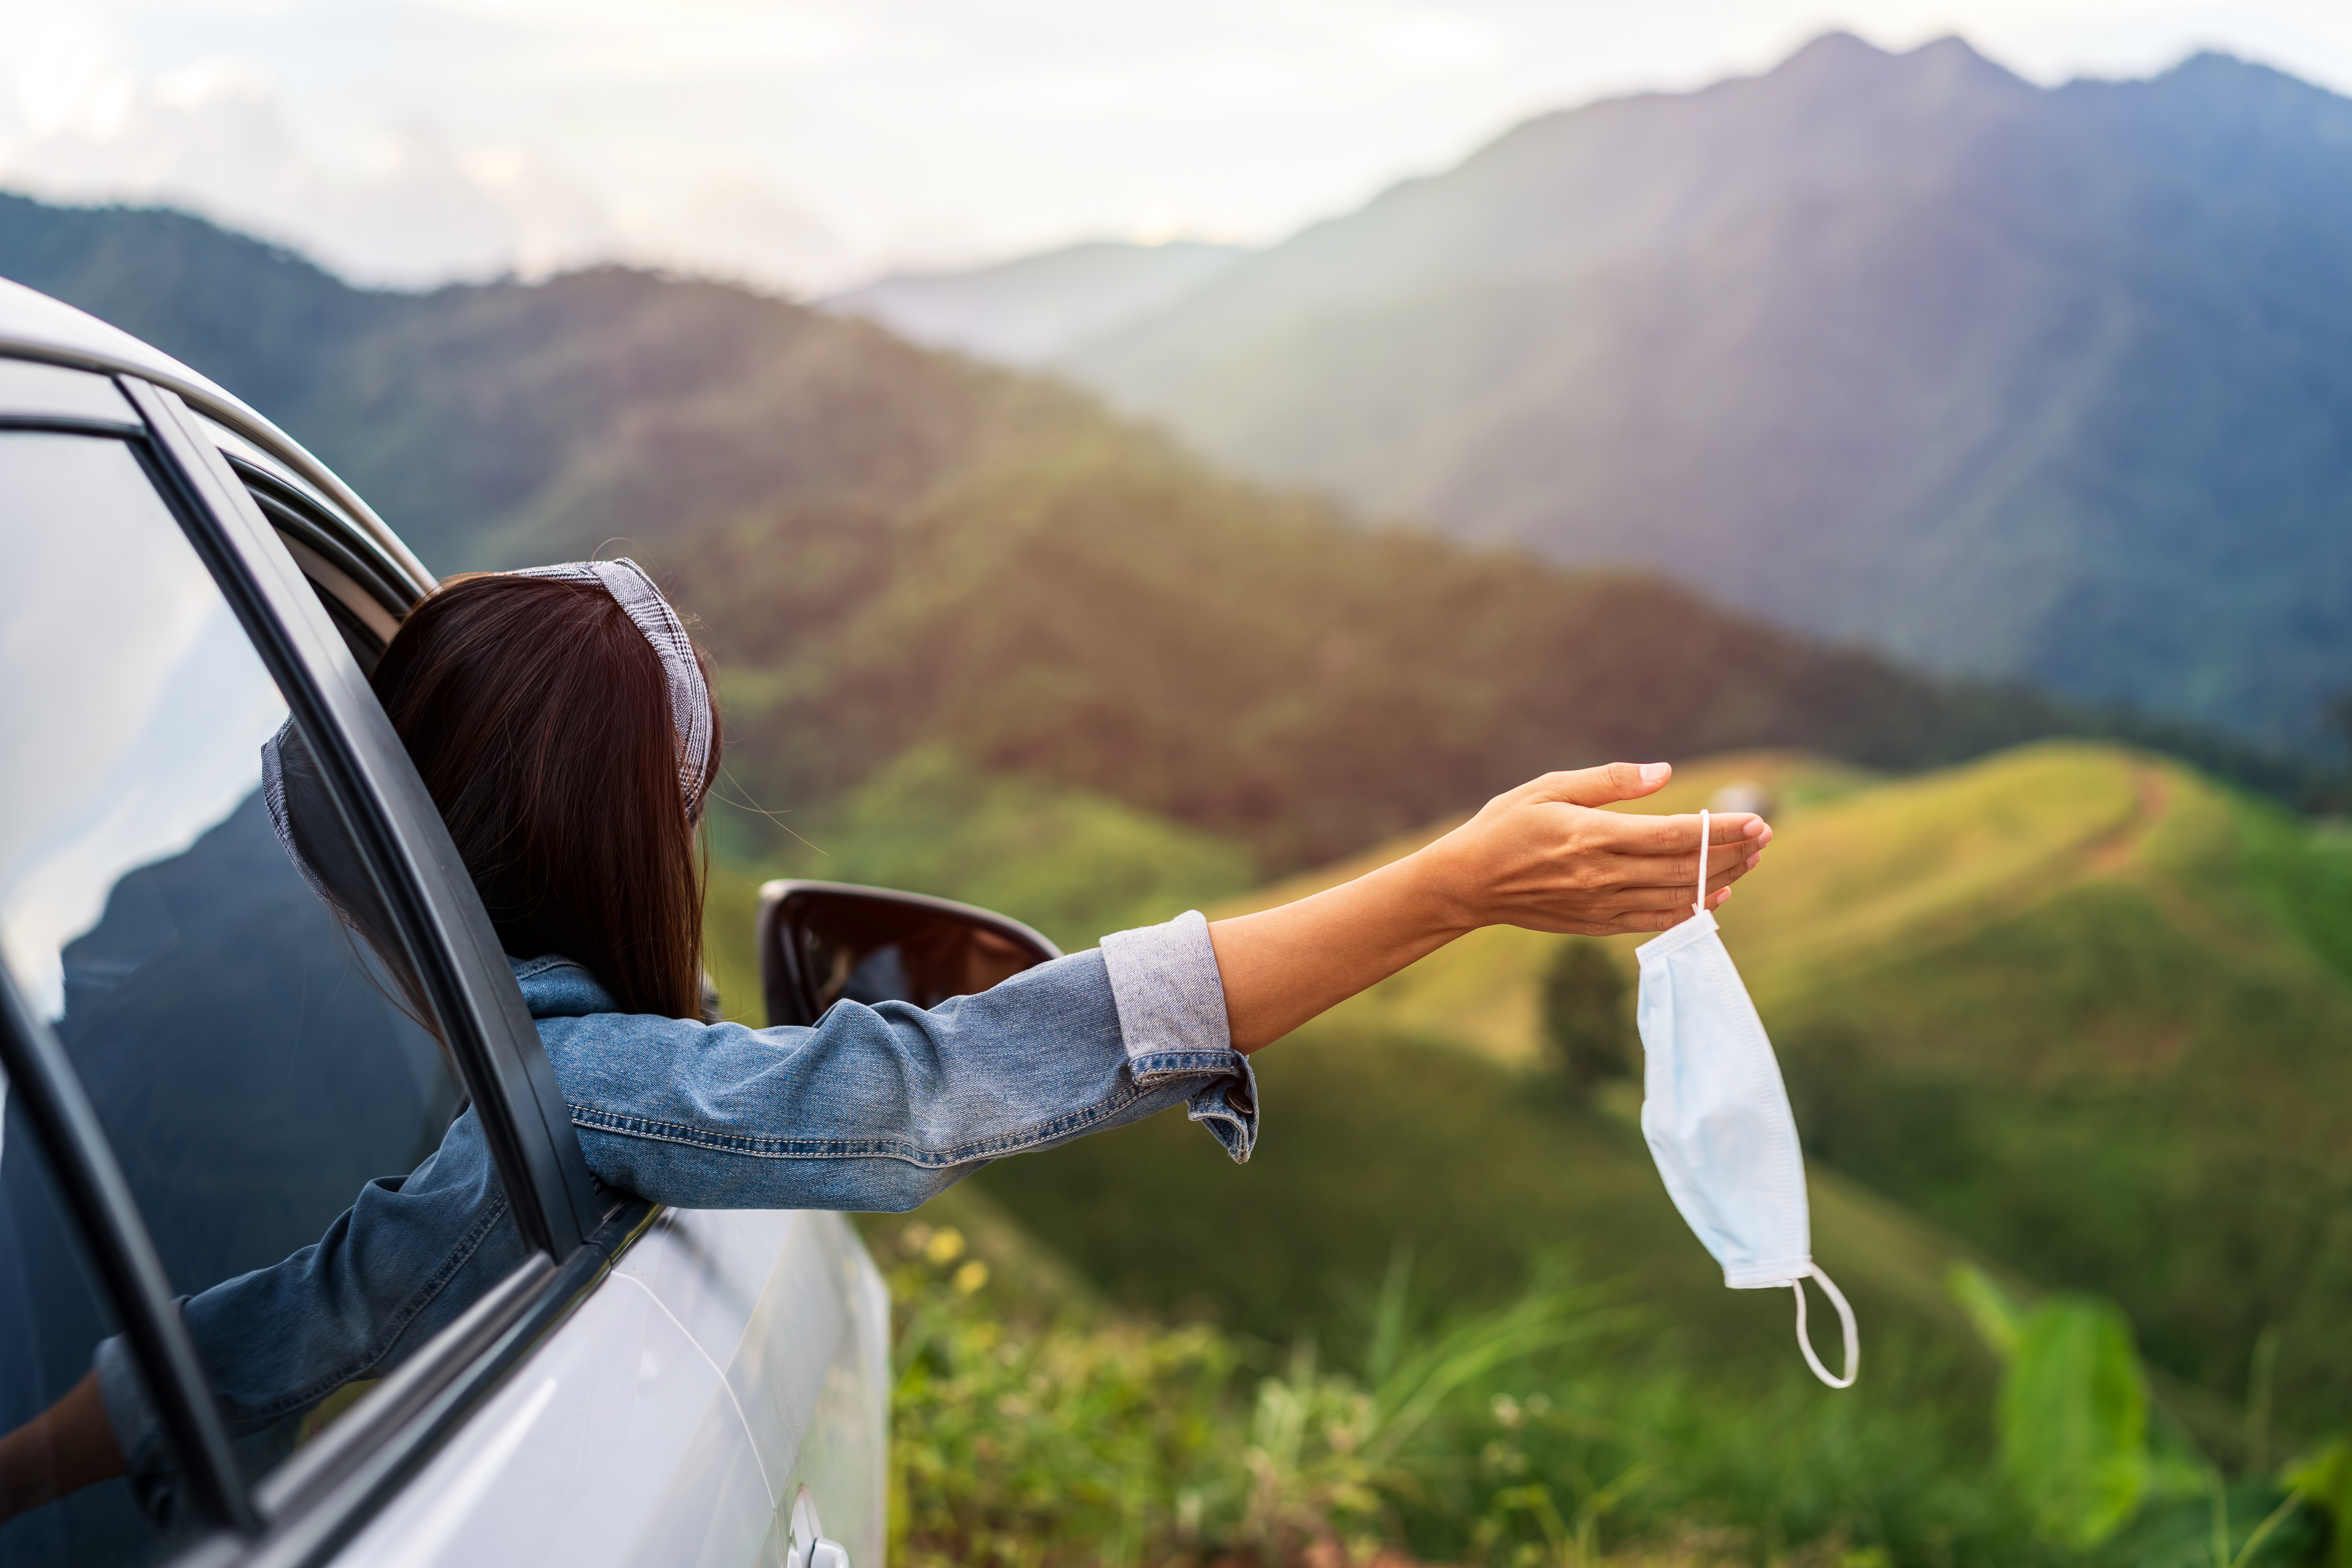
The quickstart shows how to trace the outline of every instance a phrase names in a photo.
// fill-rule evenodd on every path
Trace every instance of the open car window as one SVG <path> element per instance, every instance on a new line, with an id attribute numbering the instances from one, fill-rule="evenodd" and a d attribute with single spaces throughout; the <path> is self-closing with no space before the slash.
<path id="1" fill-rule="evenodd" d="M 342 510 L 294 471 L 226 426 L 203 419 L 204 433 L 219 447 L 321 601 L 362 671 L 370 672 L 417 594 L 408 572 L 375 547 Z"/>

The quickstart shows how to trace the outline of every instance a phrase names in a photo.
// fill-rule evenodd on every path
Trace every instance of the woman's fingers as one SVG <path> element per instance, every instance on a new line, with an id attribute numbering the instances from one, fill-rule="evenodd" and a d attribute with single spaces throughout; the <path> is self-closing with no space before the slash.
<path id="1" fill-rule="evenodd" d="M 1662 763 L 1614 763 L 1595 767 L 1549 773 L 1526 786 L 1534 798 L 1594 807 L 1645 796 L 1664 786 L 1672 775 L 1672 765 Z"/>
<path id="2" fill-rule="evenodd" d="M 1695 896 L 1696 870 L 1689 879 L 1658 882 L 1644 879 L 1607 889 L 1602 897 L 1628 908 L 1676 907 L 1687 910 Z M 1747 861 L 1720 865 L 1710 871 L 1706 890 L 1711 895 L 1725 889 L 1754 868 Z"/>
<path id="3" fill-rule="evenodd" d="M 1625 934 L 1663 931 L 1689 918 L 1691 911 L 1685 907 L 1679 910 L 1662 910 L 1635 911 L 1620 917 L 1593 934 Z"/>
<path id="4" fill-rule="evenodd" d="M 1604 935 L 1664 931 L 1693 917 L 1690 905 L 1685 902 L 1674 907 L 1633 909 L 1621 911 L 1602 922 L 1583 928 L 1583 934 Z M 1729 889 L 1721 889 L 1709 895 L 1708 905 L 1710 910 L 1720 906 Z"/>
<path id="5" fill-rule="evenodd" d="M 1641 855 L 1696 854 L 1699 824 L 1696 814 L 1663 816 L 1638 816 L 1627 813 L 1608 813 L 1606 826 L 1593 825 L 1603 847 L 1620 854 Z M 1708 839 L 1711 846 L 1723 846 L 1749 840 L 1769 843 L 1772 830 L 1761 816 L 1751 813 L 1709 814 Z"/>
<path id="6" fill-rule="evenodd" d="M 1640 889 L 1625 890 L 1625 900 L 1595 921 L 1589 911 L 1584 918 L 1592 922 L 1580 928 L 1587 934 L 1618 934 L 1665 931 L 1690 918 L 1693 912 L 1687 889 Z M 1711 881 L 1705 903 L 1709 910 L 1719 908 L 1732 894 L 1728 876 Z"/>
<path id="7" fill-rule="evenodd" d="M 1612 855 L 1601 864 L 1604 876 L 1603 885 L 1625 888 L 1691 888 L 1698 877 L 1699 859 L 1695 848 L 1676 855 Z M 1727 874 L 1735 878 L 1759 864 L 1764 847 L 1760 841 L 1750 839 L 1710 847 L 1707 858 L 1709 879 Z"/>

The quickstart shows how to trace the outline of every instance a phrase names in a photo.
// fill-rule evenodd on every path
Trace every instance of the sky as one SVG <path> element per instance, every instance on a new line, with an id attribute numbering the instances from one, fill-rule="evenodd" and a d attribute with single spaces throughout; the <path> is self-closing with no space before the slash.
<path id="1" fill-rule="evenodd" d="M 1443 169 L 1528 115 L 1633 91 L 1685 89 L 1768 68 L 1813 36 L 1840 27 L 1895 50 L 1955 33 L 2031 80 L 2153 75 L 2199 48 L 2218 47 L 2352 92 L 2352 7 L 2336 0 L 2249 0 L 2231 5 L 2142 0 L 0 0 L 0 186 L 55 200 L 166 202 L 293 246 L 361 282 L 412 286 L 618 259 L 724 277 L 796 295 L 824 293 L 892 269 L 966 266 L 1093 237 L 1266 244 L 1409 175 Z"/>

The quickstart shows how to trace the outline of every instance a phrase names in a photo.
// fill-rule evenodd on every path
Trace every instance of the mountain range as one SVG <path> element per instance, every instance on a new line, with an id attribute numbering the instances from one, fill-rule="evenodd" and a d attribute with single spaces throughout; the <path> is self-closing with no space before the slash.
<path id="1" fill-rule="evenodd" d="M 1785 626 L 1954 673 L 2032 679 L 2079 699 L 2127 703 L 2306 749 L 2328 745 L 2321 705 L 2352 682 L 2352 102 L 2263 67 L 2203 54 L 2153 79 L 2033 86 L 1950 39 L 1899 56 L 1832 34 L 1759 78 L 1597 103 L 1526 121 L 1460 164 L 1231 263 L 1182 298 L 1059 353 L 1058 366 L 1244 473 L 1328 489 L 1366 511 L 1579 564 L 1639 565 Z"/>
<path id="2" fill-rule="evenodd" d="M 614 269 L 410 294 L 352 289 L 299 258 L 173 212 L 56 208 L 0 196 L 0 272 L 112 320 L 246 396 L 342 473 L 439 572 L 630 552 L 661 574 L 720 660 L 732 786 L 766 811 L 823 805 L 919 747 L 947 748 L 978 771 L 1031 774 L 1239 840 L 1265 869 L 1326 860 L 1563 763 L 1788 743 L 1878 766 L 1912 768 L 2050 733 L 2114 731 L 2109 722 L 2025 690 L 1927 679 L 1866 652 L 1824 647 L 1716 605 L 1654 575 L 1577 572 L 1401 531 L 1365 531 L 1328 502 L 1232 479 L 1062 384 L 913 346 L 875 327 L 725 286 Z M 2295 772 L 2151 726 L 2122 729 L 2292 791 Z M 752 860 L 789 835 L 748 807 L 732 817 Z"/>

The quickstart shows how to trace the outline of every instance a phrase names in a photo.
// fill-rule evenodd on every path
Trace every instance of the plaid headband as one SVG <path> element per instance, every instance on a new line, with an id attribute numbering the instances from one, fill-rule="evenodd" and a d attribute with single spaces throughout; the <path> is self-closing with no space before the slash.
<path id="1" fill-rule="evenodd" d="M 709 765 L 712 735 L 710 694 L 691 644 L 678 616 L 647 574 L 631 559 L 566 563 L 519 571 L 511 575 L 596 584 L 604 588 L 652 645 L 664 668 L 678 752 L 679 778 L 689 820 L 698 818 Z"/>
<path id="2" fill-rule="evenodd" d="M 710 696 L 694 649 L 677 616 L 647 574 L 630 559 L 574 563 L 526 570 L 513 575 L 597 584 L 606 590 L 654 647 L 664 670 L 678 751 L 678 774 L 689 820 L 698 819 L 709 771 L 712 733 Z M 297 844 L 287 796 L 297 776 L 307 784 L 311 767 L 291 718 L 262 746 L 263 791 L 275 833 L 288 856 L 313 892 L 331 904 L 335 901 Z"/>

